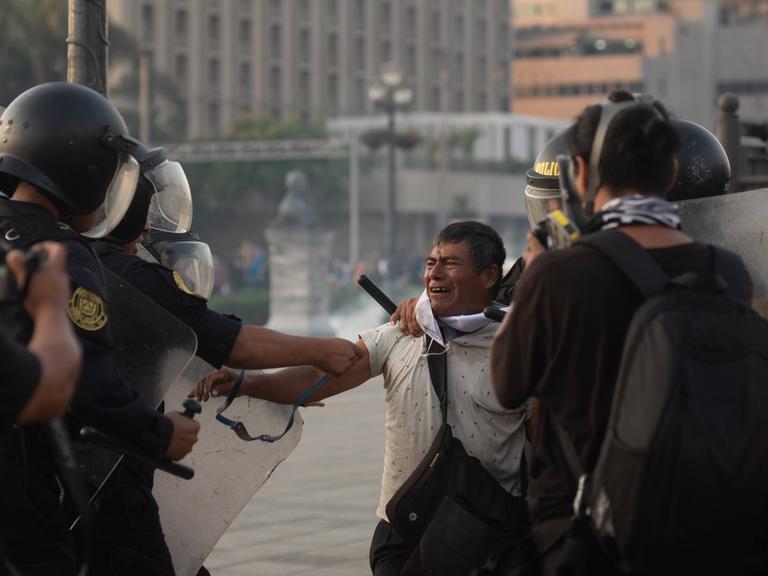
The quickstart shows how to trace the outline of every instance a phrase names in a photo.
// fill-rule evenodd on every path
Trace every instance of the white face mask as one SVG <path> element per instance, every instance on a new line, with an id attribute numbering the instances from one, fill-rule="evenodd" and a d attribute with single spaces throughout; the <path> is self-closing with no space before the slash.
<path id="1" fill-rule="evenodd" d="M 424 332 L 434 340 L 445 346 L 445 342 L 440 329 L 438 321 L 434 315 L 426 290 L 424 290 L 418 300 L 416 306 L 415 311 L 416 319 Z M 470 333 L 478 330 L 493 322 L 485 316 L 483 312 L 474 314 L 445 317 L 441 317 L 440 321 L 444 324 L 460 332 Z M 501 310 L 508 311 L 509 307 L 505 307 Z"/>
<path id="2" fill-rule="evenodd" d="M 434 340 L 440 343 L 441 346 L 446 346 L 440 330 L 438 322 L 433 313 L 426 289 L 422 293 L 417 302 L 415 309 L 416 320 L 424 332 L 426 334 Z"/>

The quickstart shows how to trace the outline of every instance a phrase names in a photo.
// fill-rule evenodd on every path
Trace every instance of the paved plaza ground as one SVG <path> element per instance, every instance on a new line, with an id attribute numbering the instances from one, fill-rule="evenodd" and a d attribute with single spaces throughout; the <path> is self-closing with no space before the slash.
<path id="1" fill-rule="evenodd" d="M 220 541 L 205 563 L 214 576 L 288 576 L 310 574 L 314 576 L 362 576 L 369 574 L 368 553 L 371 536 L 377 521 L 375 514 L 378 498 L 384 446 L 384 396 L 381 379 L 377 378 L 354 390 L 328 400 L 326 407 L 303 409 L 304 431 L 298 447 L 275 471 L 270 479 L 254 497 Z M 358 330 L 374 326 L 382 319 L 375 305 L 336 323 L 339 335 L 355 340 Z"/>

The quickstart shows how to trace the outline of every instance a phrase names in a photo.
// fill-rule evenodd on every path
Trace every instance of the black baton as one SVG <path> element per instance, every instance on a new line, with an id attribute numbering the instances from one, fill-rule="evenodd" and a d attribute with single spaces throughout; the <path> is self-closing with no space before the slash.
<path id="1" fill-rule="evenodd" d="M 357 279 L 358 284 L 390 315 L 396 311 L 397 305 L 372 281 L 365 275 L 362 274 Z"/>
<path id="2" fill-rule="evenodd" d="M 118 439 L 90 427 L 84 427 L 80 432 L 80 436 L 82 440 L 112 451 L 123 454 L 127 457 L 143 463 L 178 477 L 188 480 L 194 477 L 194 470 L 186 466 L 171 461 L 165 458 L 159 459 L 155 459 L 144 453 L 140 449 Z"/>

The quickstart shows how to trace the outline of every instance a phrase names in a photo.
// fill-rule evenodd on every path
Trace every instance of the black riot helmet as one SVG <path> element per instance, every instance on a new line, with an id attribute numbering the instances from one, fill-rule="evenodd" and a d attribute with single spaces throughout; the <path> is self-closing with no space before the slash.
<path id="1" fill-rule="evenodd" d="M 147 149 L 130 137 L 122 116 L 108 100 L 90 88 L 61 81 L 36 86 L 17 96 L 0 116 L 0 189 L 11 195 L 16 182 L 23 180 L 33 185 L 56 205 L 64 219 L 76 214 L 86 214 L 99 210 L 93 227 L 83 234 L 93 237 L 102 237 L 119 222 L 129 205 L 137 182 L 142 151 Z"/>
<path id="2" fill-rule="evenodd" d="M 550 139 L 544 146 L 536 157 L 533 167 L 526 171 L 526 186 L 525 190 L 526 210 L 531 228 L 535 228 L 550 212 L 561 208 L 561 195 L 559 177 L 560 173 L 556 159 L 558 155 L 570 155 L 567 134 L 567 130 L 563 130 Z"/>
<path id="3" fill-rule="evenodd" d="M 728 193 L 731 175 L 730 164 L 726 153 L 722 146 L 715 136 L 705 128 L 695 123 L 684 120 L 675 120 L 674 124 L 677 129 L 681 142 L 681 147 L 677 157 L 678 165 L 678 172 L 675 184 L 666 194 L 666 198 L 671 201 L 679 201 L 724 194 Z"/>

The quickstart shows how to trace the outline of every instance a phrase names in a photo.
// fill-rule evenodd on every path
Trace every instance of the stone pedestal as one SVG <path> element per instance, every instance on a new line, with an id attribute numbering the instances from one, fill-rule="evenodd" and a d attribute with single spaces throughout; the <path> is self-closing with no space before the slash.
<path id="1" fill-rule="evenodd" d="M 302 171 L 293 170 L 286 175 L 286 194 L 279 207 L 277 217 L 267 230 L 266 235 L 269 247 L 270 285 L 270 317 L 266 327 L 290 334 L 309 336 L 333 336 L 334 331 L 330 324 L 328 315 L 329 303 L 327 277 L 331 259 L 333 232 L 322 228 L 305 200 L 308 187 L 306 175 Z"/>

